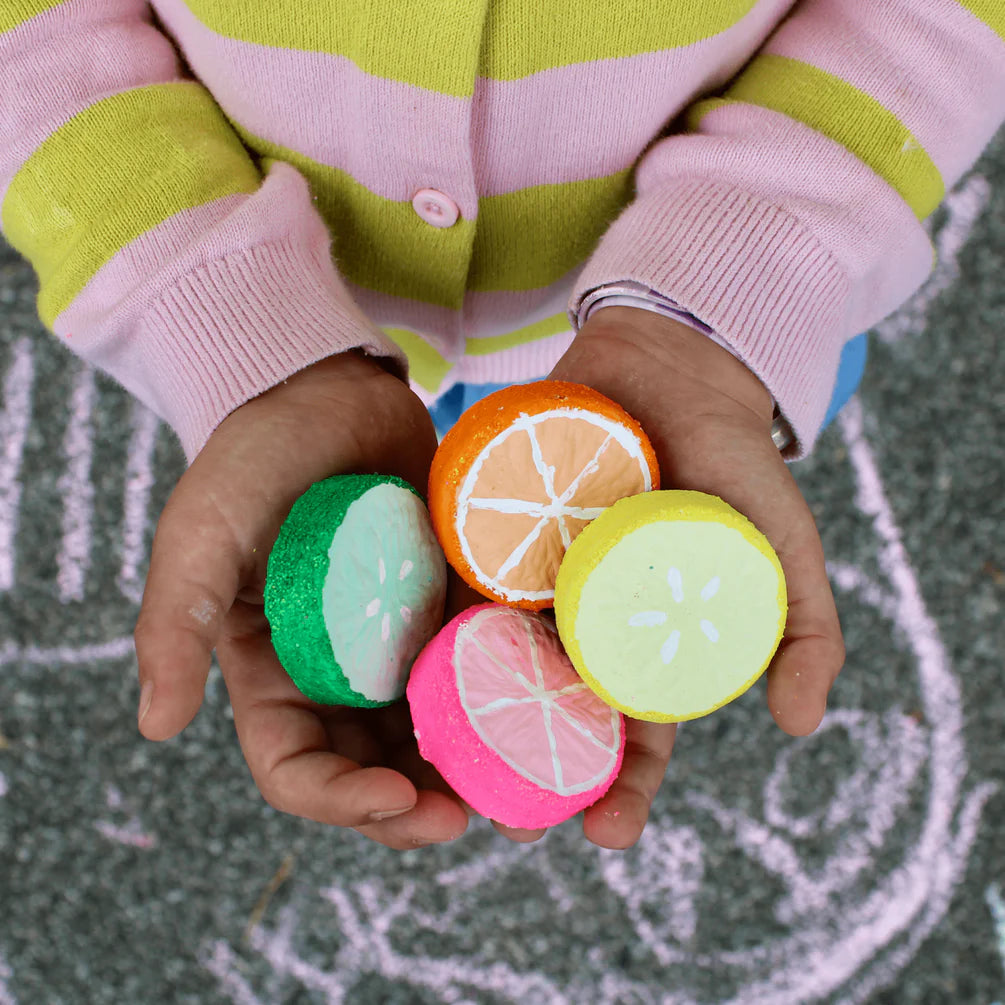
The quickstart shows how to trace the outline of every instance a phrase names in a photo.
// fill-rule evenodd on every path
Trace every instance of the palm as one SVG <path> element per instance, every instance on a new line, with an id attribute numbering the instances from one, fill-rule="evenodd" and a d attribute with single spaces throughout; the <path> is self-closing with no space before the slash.
<path id="1" fill-rule="evenodd" d="M 245 757 L 260 791 L 275 808 L 332 825 L 355 827 L 381 843 L 403 848 L 456 838 L 468 823 L 466 810 L 435 770 L 419 756 L 406 703 L 400 702 L 386 708 L 366 709 L 318 705 L 302 695 L 282 668 L 271 645 L 269 627 L 260 605 L 238 600 L 227 617 L 217 651 L 233 709 L 235 724 Z M 414 809 L 384 821 L 371 821 L 371 814 L 411 805 Z"/>

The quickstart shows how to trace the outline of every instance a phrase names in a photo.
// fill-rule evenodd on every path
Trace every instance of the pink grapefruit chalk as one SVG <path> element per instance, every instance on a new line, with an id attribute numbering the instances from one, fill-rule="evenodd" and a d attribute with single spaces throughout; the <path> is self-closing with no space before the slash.
<path id="1" fill-rule="evenodd" d="M 606 792 L 619 772 L 626 744 L 622 714 L 606 705 L 581 681 L 565 653 L 553 623 L 543 615 L 495 604 L 486 604 L 471 608 L 456 617 L 424 648 L 414 665 L 406 691 L 421 755 L 432 763 L 458 794 L 478 813 L 511 827 L 536 829 L 560 823 L 598 800 Z"/>

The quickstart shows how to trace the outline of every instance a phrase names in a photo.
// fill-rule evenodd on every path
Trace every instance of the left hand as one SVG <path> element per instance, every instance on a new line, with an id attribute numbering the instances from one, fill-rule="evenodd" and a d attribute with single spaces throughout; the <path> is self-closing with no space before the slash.
<path id="1" fill-rule="evenodd" d="M 771 436 L 773 404 L 768 390 L 744 364 L 707 337 L 684 324 L 643 309 L 618 306 L 595 312 L 549 377 L 591 386 L 624 407 L 645 429 L 657 454 L 663 487 L 697 490 L 718 496 L 745 515 L 765 534 L 777 553 L 786 576 L 789 610 L 783 639 L 767 671 L 767 702 L 779 727 L 795 737 L 811 733 L 822 720 L 829 691 L 844 661 L 844 646 L 836 608 L 826 572 L 822 545 L 811 513 Z M 621 773 L 606 795 L 584 812 L 584 834 L 595 844 L 609 848 L 627 848 L 639 839 L 667 766 L 675 739 L 676 725 L 627 719 L 627 746 Z M 498 830 L 516 840 L 535 840 L 545 831 L 517 831 L 497 825 Z"/>

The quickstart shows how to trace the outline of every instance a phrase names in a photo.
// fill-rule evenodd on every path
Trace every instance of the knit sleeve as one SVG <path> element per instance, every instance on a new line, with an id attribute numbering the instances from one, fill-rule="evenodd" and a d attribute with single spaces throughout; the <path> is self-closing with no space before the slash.
<path id="1" fill-rule="evenodd" d="M 572 319 L 591 289 L 629 279 L 659 291 L 712 327 L 766 384 L 797 436 L 787 458 L 802 457 L 812 449 L 824 417 L 844 343 L 897 308 L 920 286 L 932 268 L 934 252 L 923 222 L 980 154 L 1005 118 L 1005 7 L 1000 0 L 805 0 L 799 3 L 722 93 L 699 101 L 648 149 L 637 165 L 635 198 L 607 230 L 581 274 L 568 306 Z"/>
<path id="2" fill-rule="evenodd" d="M 0 0 L 0 226 L 11 245 L 28 259 L 39 277 L 38 310 L 43 323 L 79 355 L 116 379 L 175 428 L 190 461 L 219 422 L 236 407 L 300 369 L 335 352 L 357 347 L 406 367 L 402 353 L 358 309 L 331 262 L 330 235 L 315 208 L 306 181 L 291 165 L 275 164 L 264 177 L 209 93 L 186 75 L 171 42 L 152 24 L 147 3 L 135 0 Z"/>

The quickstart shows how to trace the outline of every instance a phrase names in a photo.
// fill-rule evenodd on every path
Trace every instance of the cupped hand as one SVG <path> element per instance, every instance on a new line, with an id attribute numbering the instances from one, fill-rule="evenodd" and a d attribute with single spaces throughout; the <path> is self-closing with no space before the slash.
<path id="1" fill-rule="evenodd" d="M 785 573 L 789 608 L 783 639 L 767 671 L 767 702 L 779 728 L 795 736 L 811 733 L 823 719 L 828 693 L 844 661 L 844 647 L 836 607 L 827 577 L 823 549 L 812 515 L 771 436 L 773 401 L 763 384 L 744 364 L 707 337 L 684 324 L 643 309 L 623 306 L 599 309 L 582 328 L 549 377 L 589 385 L 619 403 L 645 428 L 660 463 L 662 487 L 697 490 L 718 496 L 749 518 L 772 543 Z M 627 719 L 627 746 L 621 773 L 606 795 L 584 812 L 584 832 L 590 841 L 607 848 L 627 848 L 640 837 L 672 751 L 677 726 Z M 516 840 L 533 840 L 544 833 L 498 827 Z"/>
<path id="2" fill-rule="evenodd" d="M 360 353 L 352 352 L 319 362 L 235 410 L 215 431 L 169 497 L 156 531 L 144 597 L 135 632 L 141 686 L 140 731 L 149 739 L 164 740 L 184 729 L 200 707 L 214 647 L 228 689 L 238 736 L 253 778 L 269 804 L 280 810 L 329 824 L 353 828 L 383 844 L 402 849 L 452 839 L 464 832 L 469 817 L 465 806 L 418 753 L 406 702 L 376 710 L 325 707 L 310 701 L 298 691 L 275 657 L 262 602 L 269 552 L 294 501 L 314 482 L 341 472 L 376 472 L 398 475 L 424 491 L 437 439 L 425 407 L 403 382 Z"/>

